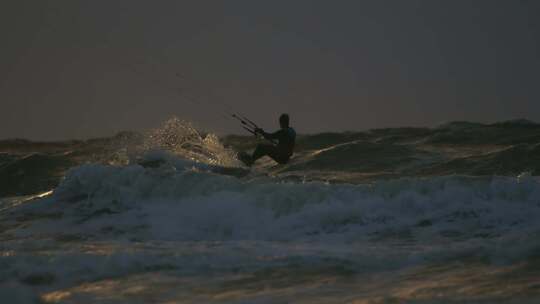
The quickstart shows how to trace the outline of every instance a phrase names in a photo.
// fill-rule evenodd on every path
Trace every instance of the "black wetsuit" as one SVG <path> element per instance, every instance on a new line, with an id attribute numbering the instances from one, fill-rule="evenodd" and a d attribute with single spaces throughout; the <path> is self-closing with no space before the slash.
<path id="1" fill-rule="evenodd" d="M 267 139 L 274 140 L 278 141 L 277 145 L 265 144 L 259 144 L 256 148 L 253 154 L 252 159 L 253 162 L 260 158 L 264 156 L 269 156 L 277 162 L 281 164 L 287 163 L 293 154 L 295 144 L 296 134 L 294 128 L 288 127 L 279 130 L 273 133 L 259 132 Z"/>

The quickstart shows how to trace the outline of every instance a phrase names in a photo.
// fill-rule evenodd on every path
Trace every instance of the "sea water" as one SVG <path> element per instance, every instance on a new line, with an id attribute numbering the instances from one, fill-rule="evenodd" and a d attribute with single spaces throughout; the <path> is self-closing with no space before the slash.
<path id="1" fill-rule="evenodd" d="M 538 303 L 540 298 L 540 181 L 535 175 L 423 174 L 372 178 L 365 182 L 331 182 L 322 167 L 334 177 L 350 176 L 350 171 L 338 169 L 319 156 L 331 151 L 350 154 L 356 146 L 369 147 L 383 142 L 366 142 L 359 136 L 343 143 L 306 151 L 285 170 L 264 163 L 253 170 L 227 171 L 222 168 L 238 166 L 229 150 L 220 145 L 218 138 L 210 137 L 204 145 L 205 136 L 191 137 L 189 146 L 184 137 L 173 140 L 184 144 L 164 147 L 163 141 L 146 146 L 130 156 L 115 157 L 115 163 L 93 161 L 70 168 L 59 184 L 50 192 L 0 198 L 0 302 L 5 303 Z M 419 166 L 446 166 L 430 163 L 435 157 L 425 155 L 412 161 Z M 160 160 L 157 166 L 144 166 L 144 161 Z M 303 170 L 307 179 L 290 178 Z M 493 153 L 505 153 L 509 148 L 496 147 Z M 389 161 L 400 163 L 390 151 Z"/>

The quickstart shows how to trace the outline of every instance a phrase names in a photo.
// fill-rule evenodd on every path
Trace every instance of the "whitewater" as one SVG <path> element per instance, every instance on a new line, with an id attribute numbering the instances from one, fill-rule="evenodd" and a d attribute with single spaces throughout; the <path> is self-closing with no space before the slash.
<path id="1" fill-rule="evenodd" d="M 112 138 L 56 143 L 35 143 L 11 139 L 0 144 L 0 293 L 1 303 L 538 303 L 540 296 L 540 197 L 539 160 L 540 126 L 523 120 L 488 125 L 458 122 L 431 129 L 416 128 L 384 129 L 353 133 L 326 133 L 299 137 L 296 155 L 286 167 L 265 160 L 249 171 L 235 159 L 235 151 L 253 149 L 256 139 L 237 136 L 219 137 L 197 131 L 188 123 L 173 119 L 145 134 L 124 133 Z"/>

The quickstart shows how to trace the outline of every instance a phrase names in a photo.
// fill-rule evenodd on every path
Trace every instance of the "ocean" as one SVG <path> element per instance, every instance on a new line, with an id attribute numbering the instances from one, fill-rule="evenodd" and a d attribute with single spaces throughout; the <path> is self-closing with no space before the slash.
<path id="1" fill-rule="evenodd" d="M 540 124 L 519 120 L 488 124 L 455 121 L 432 128 L 396 128 L 299 135 L 295 154 L 290 163 L 280 166 L 265 158 L 249 169 L 236 160 L 237 151 L 251 151 L 259 141 L 251 136 L 220 136 L 196 130 L 190 123 L 172 118 L 156 129 L 141 133 L 123 132 L 112 137 L 58 142 L 34 142 L 18 139 L 0 141 L 0 303 L 504 303 L 540 303 Z"/>

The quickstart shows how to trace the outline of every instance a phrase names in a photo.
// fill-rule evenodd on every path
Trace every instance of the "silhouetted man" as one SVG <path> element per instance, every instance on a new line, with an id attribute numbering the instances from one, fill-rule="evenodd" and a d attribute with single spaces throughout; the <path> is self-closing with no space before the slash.
<path id="1" fill-rule="evenodd" d="M 277 144 L 274 145 L 270 144 L 258 144 L 252 156 L 246 154 L 240 155 L 240 159 L 247 165 L 250 166 L 258 159 L 264 156 L 268 156 L 278 163 L 283 164 L 287 163 L 293 154 L 295 144 L 296 134 L 295 130 L 289 126 L 289 118 L 288 114 L 282 114 L 279 119 L 281 129 L 273 133 L 267 133 L 262 129 L 258 128 L 254 130 L 256 133 L 261 135 L 265 138 L 271 140 L 277 140 Z"/>

